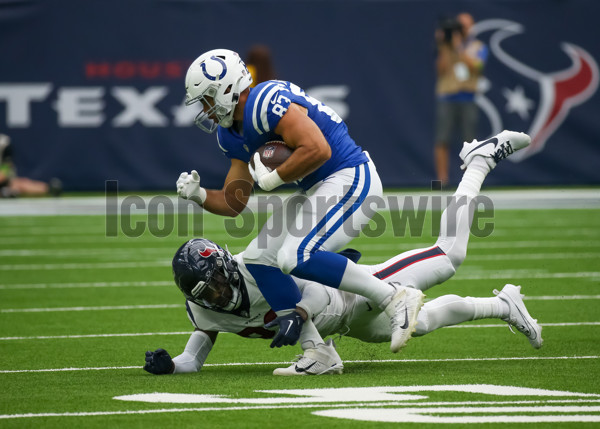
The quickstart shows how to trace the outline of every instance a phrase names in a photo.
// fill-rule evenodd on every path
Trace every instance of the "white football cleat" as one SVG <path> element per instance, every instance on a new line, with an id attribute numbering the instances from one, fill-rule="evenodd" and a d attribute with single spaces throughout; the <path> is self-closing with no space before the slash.
<path id="1" fill-rule="evenodd" d="M 531 138 L 524 133 L 505 130 L 493 137 L 482 142 L 475 140 L 471 142 L 464 142 L 463 147 L 459 155 L 463 162 L 461 169 L 465 170 L 475 156 L 483 156 L 490 168 L 494 169 L 498 162 L 506 158 L 515 152 L 528 146 L 531 142 Z"/>
<path id="2" fill-rule="evenodd" d="M 328 339 L 325 344 L 318 344 L 316 348 L 310 348 L 305 350 L 303 355 L 298 355 L 298 361 L 286 368 L 278 368 L 273 371 L 273 375 L 292 376 L 336 374 L 342 374 L 343 370 L 343 362 L 335 349 L 335 345 L 332 339 Z"/>
<path id="3" fill-rule="evenodd" d="M 509 317 L 501 319 L 509 324 L 509 327 L 514 326 L 520 332 L 526 336 L 533 347 L 538 349 L 542 346 L 543 342 L 541 335 L 542 328 L 537 322 L 537 320 L 532 318 L 528 312 L 523 301 L 523 296 L 520 292 L 522 286 L 517 286 L 507 283 L 501 291 L 494 290 L 494 293 L 502 300 L 508 304 L 509 308 Z"/>
<path id="4" fill-rule="evenodd" d="M 417 323 L 417 316 L 424 302 L 425 295 L 418 289 L 402 287 L 393 297 L 389 304 L 385 307 L 385 312 L 391 320 L 391 343 L 390 348 L 393 353 L 397 353 L 408 341 L 411 337 L 412 333 L 415 332 Z"/>

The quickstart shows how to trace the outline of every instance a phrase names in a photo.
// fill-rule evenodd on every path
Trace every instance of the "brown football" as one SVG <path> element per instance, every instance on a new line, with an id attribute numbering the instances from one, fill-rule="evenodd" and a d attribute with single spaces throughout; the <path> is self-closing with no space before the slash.
<path id="1" fill-rule="evenodd" d="M 259 153 L 262 163 L 272 171 L 278 167 L 289 158 L 293 151 L 282 141 L 271 141 L 257 148 L 256 153 Z M 254 155 L 252 155 L 250 163 L 254 169 Z"/>

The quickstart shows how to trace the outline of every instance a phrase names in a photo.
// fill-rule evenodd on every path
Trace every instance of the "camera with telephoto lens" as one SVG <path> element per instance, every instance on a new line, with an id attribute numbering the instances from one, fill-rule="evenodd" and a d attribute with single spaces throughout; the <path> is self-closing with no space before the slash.
<path id="1" fill-rule="evenodd" d="M 452 43 L 453 34 L 457 32 L 462 36 L 463 28 L 461 23 L 455 18 L 441 18 L 438 27 L 442 31 L 443 35 L 443 42 L 448 44 Z"/>

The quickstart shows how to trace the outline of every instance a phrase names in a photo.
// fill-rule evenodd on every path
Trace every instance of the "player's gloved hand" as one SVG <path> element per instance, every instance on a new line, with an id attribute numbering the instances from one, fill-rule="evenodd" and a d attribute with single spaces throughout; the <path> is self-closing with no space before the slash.
<path id="1" fill-rule="evenodd" d="M 285 183 L 280 177 L 276 169 L 271 171 L 263 164 L 258 153 L 254 153 L 254 169 L 250 163 L 248 165 L 250 173 L 254 181 L 258 184 L 260 188 L 266 191 L 270 191 L 281 185 Z"/>
<path id="2" fill-rule="evenodd" d="M 181 173 L 176 183 L 177 191 L 179 196 L 185 199 L 189 199 L 201 205 L 203 204 L 207 196 L 206 190 L 200 186 L 200 176 L 196 170 L 192 170 L 190 175 L 186 172 Z"/>
<path id="3" fill-rule="evenodd" d="M 174 369 L 174 364 L 170 356 L 166 350 L 162 349 L 158 349 L 155 351 L 146 351 L 145 356 L 145 364 L 143 369 L 150 373 L 158 375 L 167 374 L 173 373 Z"/>
<path id="4" fill-rule="evenodd" d="M 284 316 L 280 316 L 263 326 L 267 329 L 277 326 L 279 326 L 279 330 L 273 339 L 270 348 L 279 347 L 277 348 L 287 345 L 295 345 L 299 338 L 304 320 L 302 317 L 297 311 L 293 311 L 293 312 Z"/>

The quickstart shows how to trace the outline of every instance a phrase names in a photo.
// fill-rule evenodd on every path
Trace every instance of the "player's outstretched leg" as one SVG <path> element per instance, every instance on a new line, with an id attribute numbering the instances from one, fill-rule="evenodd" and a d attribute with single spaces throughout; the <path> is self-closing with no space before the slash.
<path id="1" fill-rule="evenodd" d="M 278 368 L 273 371 L 273 375 L 291 376 L 308 375 L 343 374 L 343 363 L 335 348 L 335 345 L 332 339 L 328 339 L 324 344 L 322 343 L 313 348 L 309 348 L 305 350 L 303 355 L 299 355 L 298 361 L 286 368 Z"/>
<path id="2" fill-rule="evenodd" d="M 419 313 L 417 326 L 414 336 L 422 336 L 442 327 L 456 325 L 469 321 L 485 319 L 500 319 L 515 327 L 526 336 L 533 347 L 537 349 L 541 347 L 543 343 L 541 335 L 542 327 L 530 315 L 522 299 L 521 287 L 508 284 L 500 292 L 494 291 L 497 296 L 485 298 L 467 297 L 461 297 L 451 294 L 441 296 L 426 303 Z"/>
<path id="3" fill-rule="evenodd" d="M 521 286 L 517 286 L 507 283 L 501 291 L 493 290 L 497 297 L 507 303 L 509 308 L 508 315 L 501 319 L 508 323 L 509 327 L 514 326 L 520 332 L 526 336 L 533 347 L 538 349 L 542 346 L 543 342 L 541 335 L 542 328 L 537 322 L 537 320 L 531 317 L 523 301 L 521 291 Z"/>
<path id="4" fill-rule="evenodd" d="M 451 202 L 442 215 L 441 223 L 440 236 L 436 245 L 445 252 L 452 262 L 455 269 L 459 267 L 465 258 L 473 214 L 475 206 L 470 201 L 478 196 L 482 185 L 487 175 L 497 164 L 501 160 L 509 156 L 513 153 L 528 146 L 532 140 L 527 134 L 505 130 L 493 137 L 482 142 L 475 140 L 469 143 L 465 142 L 461 151 L 460 156 L 464 163 L 461 167 L 466 170 L 459 184 Z"/>
<path id="5" fill-rule="evenodd" d="M 418 313 L 423 305 L 425 295 L 418 289 L 402 287 L 393 297 L 389 304 L 385 307 L 385 312 L 391 320 L 391 343 L 390 348 L 392 352 L 397 353 L 406 345 L 412 334 L 416 329 Z"/>
<path id="6" fill-rule="evenodd" d="M 524 133 L 505 130 L 493 137 L 482 142 L 475 140 L 471 142 L 465 142 L 459 155 L 463 162 L 462 169 L 466 169 L 474 158 L 481 155 L 491 169 L 495 168 L 498 162 L 506 158 L 515 152 L 528 146 L 531 141 L 530 137 Z"/>

